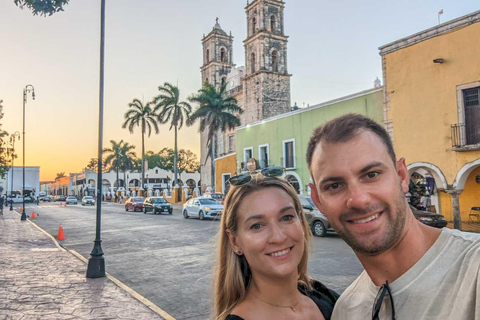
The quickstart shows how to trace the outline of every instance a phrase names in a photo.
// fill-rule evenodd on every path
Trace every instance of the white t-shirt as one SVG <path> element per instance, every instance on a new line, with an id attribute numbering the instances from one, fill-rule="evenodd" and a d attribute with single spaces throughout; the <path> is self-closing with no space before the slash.
<path id="1" fill-rule="evenodd" d="M 392 293 L 397 320 L 445 320 L 443 319 L 458 320 L 480 319 L 480 286 L 479 277 L 480 255 L 480 235 L 444 228 L 434 244 L 417 263 L 395 281 L 389 285 Z M 340 297 L 335 306 L 331 320 L 356 319 L 354 320 L 372 319 L 372 311 L 374 300 L 380 288 L 374 285 L 365 270 L 345 291 Z M 379 314 L 381 320 L 391 319 L 390 304 L 386 297 Z"/>

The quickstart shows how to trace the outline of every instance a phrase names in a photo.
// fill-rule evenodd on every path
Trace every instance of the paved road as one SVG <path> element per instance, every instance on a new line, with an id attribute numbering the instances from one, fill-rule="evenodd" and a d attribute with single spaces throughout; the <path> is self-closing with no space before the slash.
<path id="1" fill-rule="evenodd" d="M 105 253 L 107 271 L 177 319 L 207 319 L 211 311 L 211 282 L 215 243 L 215 236 L 218 229 L 218 221 L 191 219 L 184 219 L 179 210 L 174 210 L 172 215 L 165 214 L 159 215 L 125 212 L 123 207 L 115 205 L 102 205 L 102 247 Z M 61 222 L 64 229 L 66 240 L 60 242 L 64 247 L 78 252 L 88 259 L 95 236 L 95 207 L 84 207 L 80 205 L 64 207 L 60 207 L 57 202 L 26 206 L 28 216 L 34 209 L 39 216 L 35 221 L 40 227 L 56 237 Z M 329 236 L 325 238 L 314 238 L 310 258 L 309 271 L 312 276 L 341 293 L 363 269 L 350 248 L 338 236 Z"/>

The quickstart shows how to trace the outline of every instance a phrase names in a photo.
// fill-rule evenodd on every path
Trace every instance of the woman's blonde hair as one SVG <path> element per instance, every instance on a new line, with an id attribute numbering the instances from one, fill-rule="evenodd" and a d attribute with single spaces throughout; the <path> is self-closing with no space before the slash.
<path id="1" fill-rule="evenodd" d="M 298 267 L 299 278 L 298 281 L 310 290 L 310 279 L 307 274 L 308 251 L 310 238 L 312 236 L 310 228 L 307 222 L 299 199 L 294 188 L 285 179 L 265 177 L 258 174 L 253 176 L 251 181 L 241 186 L 232 187 L 227 196 L 225 202 L 224 212 L 222 215 L 220 229 L 218 235 L 217 256 L 215 278 L 215 305 L 216 319 L 221 320 L 228 316 L 236 305 L 245 299 L 247 287 L 251 279 L 251 272 L 248 263 L 243 255 L 239 256 L 233 250 L 230 245 L 226 230 L 230 230 L 233 236 L 237 236 L 237 223 L 238 209 L 242 201 L 247 195 L 265 188 L 278 188 L 283 190 L 292 198 L 296 212 L 304 230 L 304 252 Z"/>

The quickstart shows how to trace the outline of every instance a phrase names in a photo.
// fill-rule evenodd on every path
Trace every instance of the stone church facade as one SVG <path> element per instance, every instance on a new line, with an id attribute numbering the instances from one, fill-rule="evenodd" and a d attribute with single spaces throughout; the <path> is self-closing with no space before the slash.
<path id="1" fill-rule="evenodd" d="M 227 93 L 237 99 L 239 105 L 244 111 L 240 118 L 242 126 L 251 123 L 287 112 L 291 110 L 290 95 L 290 75 L 287 68 L 287 47 L 288 37 L 284 33 L 284 12 L 285 2 L 280 0 L 256 0 L 246 5 L 247 25 L 247 39 L 243 40 L 245 51 L 245 66 L 237 67 L 233 62 L 232 56 L 233 46 L 233 36 L 223 31 L 217 21 L 211 32 L 202 38 L 203 52 L 203 65 L 201 69 L 202 83 L 209 83 L 215 86 L 227 85 Z M 215 159 L 235 152 L 235 130 L 225 132 L 217 132 L 215 139 Z M 202 191 L 211 185 L 211 162 L 207 157 L 209 150 L 207 150 L 207 131 L 201 133 L 201 179 Z M 217 191 L 222 191 L 221 187 L 216 186 Z M 236 168 L 241 168 L 243 164 L 238 164 Z M 222 174 L 216 171 L 216 175 Z"/>

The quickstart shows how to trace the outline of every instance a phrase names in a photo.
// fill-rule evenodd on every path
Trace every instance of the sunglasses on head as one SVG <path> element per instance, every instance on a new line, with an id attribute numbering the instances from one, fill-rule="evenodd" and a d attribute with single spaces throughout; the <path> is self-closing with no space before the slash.
<path id="1" fill-rule="evenodd" d="M 237 175 L 233 177 L 231 177 L 228 181 L 231 185 L 235 186 L 239 186 L 247 183 L 251 181 L 253 175 L 257 174 L 256 172 L 254 173 L 248 173 Z M 262 169 L 259 173 L 264 176 L 267 177 L 277 177 L 282 176 L 284 172 L 284 168 L 277 166 L 273 166 L 275 167 L 269 167 Z"/>
<path id="2" fill-rule="evenodd" d="M 394 304 L 391 292 L 388 284 L 387 280 L 386 283 L 381 286 L 379 290 L 375 299 L 372 311 L 372 320 L 379 320 L 379 315 L 381 307 L 386 296 L 387 296 L 388 294 L 391 305 L 391 312 L 392 320 L 395 320 L 395 313 Z"/>

